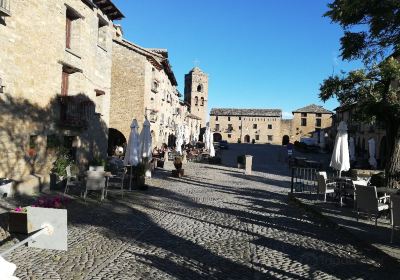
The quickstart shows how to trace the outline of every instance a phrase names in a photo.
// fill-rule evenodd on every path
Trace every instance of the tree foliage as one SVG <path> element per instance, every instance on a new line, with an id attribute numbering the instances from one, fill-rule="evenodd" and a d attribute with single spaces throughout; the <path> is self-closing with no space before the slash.
<path id="1" fill-rule="evenodd" d="M 336 0 L 328 5 L 329 9 L 325 16 L 331 18 L 332 21 L 341 25 L 345 32 L 341 40 L 341 55 L 344 60 L 361 59 L 367 62 L 373 61 L 380 57 L 385 57 L 386 55 L 400 50 L 400 0 Z"/>

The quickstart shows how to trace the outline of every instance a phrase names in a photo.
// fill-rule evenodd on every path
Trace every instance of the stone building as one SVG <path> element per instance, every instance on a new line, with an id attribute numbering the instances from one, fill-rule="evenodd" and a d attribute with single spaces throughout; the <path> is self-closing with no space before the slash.
<path id="1" fill-rule="evenodd" d="M 205 127 L 207 119 L 208 111 L 208 75 L 199 68 L 195 66 L 189 73 L 185 75 L 185 86 L 184 97 L 185 101 L 190 107 L 190 112 L 201 119 L 201 127 Z"/>
<path id="2" fill-rule="evenodd" d="M 173 145 L 178 127 L 186 132 L 186 136 L 191 140 L 198 137 L 201 119 L 191 113 L 187 105 L 181 101 L 181 95 L 177 88 L 177 81 L 169 63 L 167 49 L 147 49 L 126 40 L 122 37 L 122 31 L 119 26 L 113 41 L 113 54 L 112 69 L 111 110 L 109 148 L 109 154 L 117 146 L 125 144 L 130 132 L 130 125 L 133 119 L 137 119 L 139 125 L 143 123 L 146 116 L 151 123 L 151 131 L 153 138 L 153 145 L 159 147 L 164 143 Z"/>
<path id="3" fill-rule="evenodd" d="M 279 144 L 282 142 L 281 135 L 281 129 L 282 111 L 279 109 L 212 109 L 210 113 L 210 125 L 211 129 L 214 133 L 214 141 L 225 140 L 231 143 L 252 143 L 250 142 L 261 143 Z"/>
<path id="4" fill-rule="evenodd" d="M 211 128 L 214 132 L 215 141 L 222 140 L 226 140 L 231 143 L 238 143 L 236 142 L 248 143 L 252 142 L 259 143 L 284 144 L 291 142 L 299 141 L 303 137 L 312 137 L 313 133 L 332 127 L 332 112 L 325 109 L 321 106 L 312 104 L 303 108 L 293 111 L 293 119 L 282 119 L 282 111 L 279 109 L 212 109 L 210 115 L 210 122 Z"/>
<path id="5" fill-rule="evenodd" d="M 312 137 L 314 132 L 316 132 L 332 127 L 332 120 L 333 112 L 332 112 L 318 105 L 312 104 L 307 106 L 293 111 L 293 118 L 291 122 L 291 133 L 290 138 L 291 142 L 298 141 L 303 137 Z"/>
<path id="6" fill-rule="evenodd" d="M 55 148 L 61 145 L 69 149 L 72 156 L 81 164 L 87 163 L 89 155 L 105 155 L 107 147 L 111 77 L 112 37 L 114 32 L 113 21 L 124 16 L 110 0 L 11 0 L 0 3 L 12 3 L 0 9 L 0 152 L 0 177 L 9 177 L 19 181 L 30 180 L 30 174 L 48 174 L 54 157 Z"/>

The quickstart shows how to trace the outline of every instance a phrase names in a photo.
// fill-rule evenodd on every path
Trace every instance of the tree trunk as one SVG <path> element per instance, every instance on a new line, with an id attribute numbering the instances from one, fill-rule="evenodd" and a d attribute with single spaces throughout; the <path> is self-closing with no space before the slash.
<path id="1" fill-rule="evenodd" d="M 400 124 L 396 123 L 391 123 L 386 126 L 387 138 L 386 136 L 388 146 L 387 153 L 387 159 L 385 171 L 386 185 L 387 187 L 396 188 L 400 188 L 400 182 L 399 184 L 400 178 L 400 130 L 399 128 Z"/>

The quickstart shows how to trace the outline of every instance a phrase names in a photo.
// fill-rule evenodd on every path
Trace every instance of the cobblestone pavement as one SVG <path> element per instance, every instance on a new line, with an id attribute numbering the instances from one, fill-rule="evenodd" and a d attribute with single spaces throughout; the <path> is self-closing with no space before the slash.
<path id="1" fill-rule="evenodd" d="M 107 201 L 99 204 L 93 196 L 87 204 L 78 199 L 69 206 L 69 248 L 67 252 L 43 250 L 25 247 L 17 249 L 7 259 L 18 265 L 17 276 L 23 279 L 254 279 L 383 279 L 398 279 L 394 267 L 386 268 L 380 265 L 380 258 L 356 244 L 347 233 L 333 228 L 287 201 L 289 178 L 285 176 L 283 166 L 277 174 L 257 172 L 248 178 L 235 168 L 200 164 L 185 164 L 186 177 L 180 179 L 169 177 L 170 171 L 158 170 L 156 176 L 148 182 L 150 188 L 146 191 L 135 191 L 121 198 L 118 193 L 111 193 Z M 16 200 L 0 203 L 3 209 L 8 209 L 23 202 Z M 1 242 L 2 248 L 8 247 L 10 242 Z M 2 238 L 8 237 L 3 229 Z M 166 165 L 170 170 L 172 165 Z"/>

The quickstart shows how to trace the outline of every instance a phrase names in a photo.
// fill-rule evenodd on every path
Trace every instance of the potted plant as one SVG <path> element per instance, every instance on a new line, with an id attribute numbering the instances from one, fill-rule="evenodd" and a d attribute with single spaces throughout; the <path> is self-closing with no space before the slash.
<path id="1" fill-rule="evenodd" d="M 177 170 L 173 170 L 172 173 L 174 177 L 182 177 L 184 174 L 184 169 L 182 169 L 182 165 L 183 165 L 182 161 L 182 157 L 180 156 L 176 156 L 174 159 L 173 163 L 176 169 Z"/>
<path id="2" fill-rule="evenodd" d="M 89 170 L 96 171 L 104 171 L 105 165 L 106 165 L 106 161 L 100 157 L 96 156 L 89 162 Z"/>
<path id="3" fill-rule="evenodd" d="M 27 213 L 29 211 L 29 207 L 17 207 L 17 208 L 9 212 L 8 218 L 8 232 L 15 233 L 26 234 L 30 233 L 29 223 Z M 69 201 L 68 198 L 60 196 L 42 196 L 37 199 L 31 207 L 42 208 L 65 209 Z"/>
<path id="4" fill-rule="evenodd" d="M 237 164 L 239 169 L 244 169 L 245 167 L 245 155 L 241 155 L 237 157 Z"/>
<path id="5" fill-rule="evenodd" d="M 55 161 L 54 161 L 50 176 L 50 189 L 53 190 L 60 190 L 64 189 L 65 185 L 65 183 L 64 179 L 66 176 L 66 167 L 73 164 L 73 162 L 70 157 L 68 151 L 64 148 L 60 148 L 57 152 L 57 156 Z"/>

